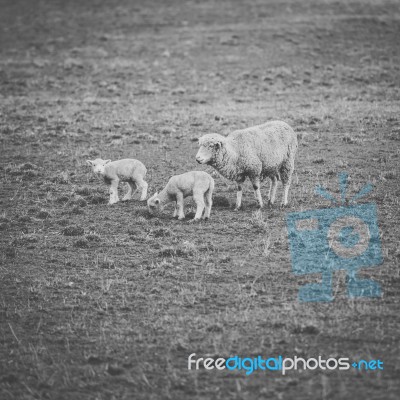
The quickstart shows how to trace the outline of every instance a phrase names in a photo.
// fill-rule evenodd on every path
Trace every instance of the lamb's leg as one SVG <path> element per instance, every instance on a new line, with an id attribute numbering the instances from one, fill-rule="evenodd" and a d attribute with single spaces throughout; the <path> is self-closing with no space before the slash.
<path id="1" fill-rule="evenodd" d="M 204 198 L 205 200 L 205 206 L 204 219 L 209 219 L 210 217 L 211 210 L 212 206 L 212 190 L 209 189 L 205 194 Z"/>
<path id="2" fill-rule="evenodd" d="M 140 179 L 138 179 L 136 183 L 141 190 L 141 195 L 140 200 L 142 201 L 146 200 L 147 196 L 148 185 L 146 181 L 142 178 Z"/>
<path id="3" fill-rule="evenodd" d="M 244 181 L 239 181 L 241 182 L 237 182 L 237 196 L 235 210 L 237 211 L 241 209 L 242 199 L 242 185 Z"/>
<path id="4" fill-rule="evenodd" d="M 124 197 L 123 197 L 122 201 L 124 201 L 131 200 L 132 198 L 133 193 L 136 191 L 136 185 L 132 182 L 127 182 L 128 191 Z"/>
<path id="5" fill-rule="evenodd" d="M 197 208 L 195 216 L 193 220 L 196 221 L 200 220 L 200 219 L 202 216 L 205 206 L 204 198 L 204 194 L 202 193 L 194 193 L 193 196 L 193 198 L 196 204 Z"/>
<path id="6" fill-rule="evenodd" d="M 277 188 L 278 182 L 277 178 L 275 177 L 272 178 L 271 189 L 271 193 L 269 203 L 269 205 L 273 205 L 275 201 Z"/>
<path id="7" fill-rule="evenodd" d="M 257 176 L 257 178 L 252 179 L 252 183 L 254 191 L 255 196 L 258 202 L 260 208 L 264 207 L 263 206 L 263 202 L 260 189 L 260 180 Z"/>
<path id="8" fill-rule="evenodd" d="M 183 194 L 182 192 L 178 192 L 176 196 L 176 203 L 178 210 L 178 220 L 181 220 L 185 218 L 184 211 L 184 201 Z"/>
<path id="9" fill-rule="evenodd" d="M 173 216 L 173 218 L 177 218 L 176 217 L 178 213 L 177 204 L 175 201 L 175 206 Z"/>
<path id="10" fill-rule="evenodd" d="M 119 201 L 118 194 L 118 188 L 119 180 L 117 179 L 115 179 L 111 181 L 110 188 L 109 193 L 110 191 L 110 196 L 109 205 L 111 205 L 116 203 Z"/>

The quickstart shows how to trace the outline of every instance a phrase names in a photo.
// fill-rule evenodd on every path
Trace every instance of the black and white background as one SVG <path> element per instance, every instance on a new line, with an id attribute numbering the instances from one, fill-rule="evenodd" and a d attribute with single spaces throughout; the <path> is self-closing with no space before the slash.
<path id="1" fill-rule="evenodd" d="M 328 0 L 118 1 L 0 0 L 0 238 L 0 399 L 378 399 L 396 399 L 399 392 L 399 216 L 400 60 L 400 2 L 393 0 L 346 1 Z M 298 134 L 300 143 L 288 209 L 275 207 L 258 211 L 249 182 L 244 186 L 244 211 L 233 212 L 236 185 L 217 176 L 211 221 L 192 224 L 171 219 L 172 208 L 151 219 L 143 202 L 136 200 L 107 206 L 107 187 L 92 174 L 85 160 L 100 157 L 104 159 L 137 158 L 148 167 L 149 196 L 165 184 L 171 175 L 205 167 L 196 165 L 197 139 L 207 132 L 226 133 L 275 119 L 287 121 Z M 334 301 L 329 303 L 299 303 L 299 286 L 320 280 L 320 275 L 297 277 L 292 272 L 285 218 L 287 212 L 328 207 L 329 203 L 313 193 L 319 183 L 338 196 L 337 172 L 349 172 L 351 194 L 370 181 L 375 189 L 365 201 L 376 202 L 384 263 L 378 267 L 362 270 L 361 275 L 379 282 L 383 293 L 380 299 L 348 299 L 344 271 L 334 274 Z M 294 371 L 285 375 L 257 372 L 247 377 L 243 372 L 187 371 L 187 358 L 190 353 L 226 357 L 231 355 L 260 356 L 343 357 L 384 360 L 385 371 Z M 194 212 L 190 199 L 185 207 L 189 218 Z M 264 183 L 262 190 L 264 198 L 268 189 Z"/>

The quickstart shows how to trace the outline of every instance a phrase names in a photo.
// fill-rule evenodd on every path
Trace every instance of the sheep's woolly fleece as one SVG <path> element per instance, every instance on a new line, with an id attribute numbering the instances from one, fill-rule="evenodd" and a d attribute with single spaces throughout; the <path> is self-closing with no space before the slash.
<path id="1" fill-rule="evenodd" d="M 199 145 L 201 146 L 214 145 L 217 143 L 221 143 L 225 141 L 226 139 L 226 137 L 216 133 L 212 133 L 210 134 L 206 134 L 199 138 Z"/>
<path id="2" fill-rule="evenodd" d="M 294 160 L 297 148 L 297 139 L 296 134 L 289 125 L 281 121 L 272 121 L 267 123 L 241 130 L 234 131 L 226 137 L 218 134 L 206 134 L 199 139 L 199 146 L 212 147 L 213 156 L 208 164 L 212 166 L 226 178 L 239 182 L 244 180 L 246 176 L 252 179 L 258 177 L 262 180 L 266 177 L 286 179 L 292 172 L 294 165 Z M 222 143 L 222 148 L 213 147 L 216 143 Z"/>
<path id="3" fill-rule="evenodd" d="M 158 212 L 163 209 L 164 205 L 168 204 L 169 202 L 176 201 L 176 207 L 174 213 L 174 218 L 177 214 L 179 219 L 183 219 L 185 217 L 183 207 L 184 207 L 183 200 L 185 197 L 192 196 L 197 206 L 196 214 L 194 220 L 200 219 L 205 208 L 204 218 L 209 218 L 212 204 L 212 195 L 214 187 L 214 180 L 209 174 L 203 171 L 191 171 L 180 175 L 176 175 L 170 178 L 166 186 L 159 194 L 155 193 L 147 202 L 149 211 L 151 213 Z"/>

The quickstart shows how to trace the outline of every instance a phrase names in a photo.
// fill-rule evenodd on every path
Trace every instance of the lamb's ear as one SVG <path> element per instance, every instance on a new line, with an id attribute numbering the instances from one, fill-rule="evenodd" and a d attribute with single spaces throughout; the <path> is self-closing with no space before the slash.
<path id="1" fill-rule="evenodd" d="M 155 204 L 159 205 L 158 204 L 160 203 L 160 199 L 155 199 Z"/>
<path id="2" fill-rule="evenodd" d="M 94 164 L 93 161 L 89 160 L 86 160 L 86 163 L 91 166 L 95 165 Z"/>
<path id="3" fill-rule="evenodd" d="M 216 149 L 219 150 L 222 146 L 222 142 L 216 142 L 215 145 Z"/>
<path id="4" fill-rule="evenodd" d="M 109 159 L 104 161 L 104 165 L 105 165 L 111 162 L 111 160 Z"/>

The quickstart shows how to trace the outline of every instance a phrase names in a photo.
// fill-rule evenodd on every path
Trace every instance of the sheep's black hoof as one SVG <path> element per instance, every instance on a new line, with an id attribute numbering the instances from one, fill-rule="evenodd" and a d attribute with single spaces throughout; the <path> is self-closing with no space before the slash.
<path id="1" fill-rule="evenodd" d="M 269 199 L 268 204 L 268 208 L 272 208 L 273 206 L 273 204 Z"/>
<path id="2" fill-rule="evenodd" d="M 283 209 L 287 208 L 287 204 L 283 204 L 283 202 L 280 206 L 281 209 Z"/>

